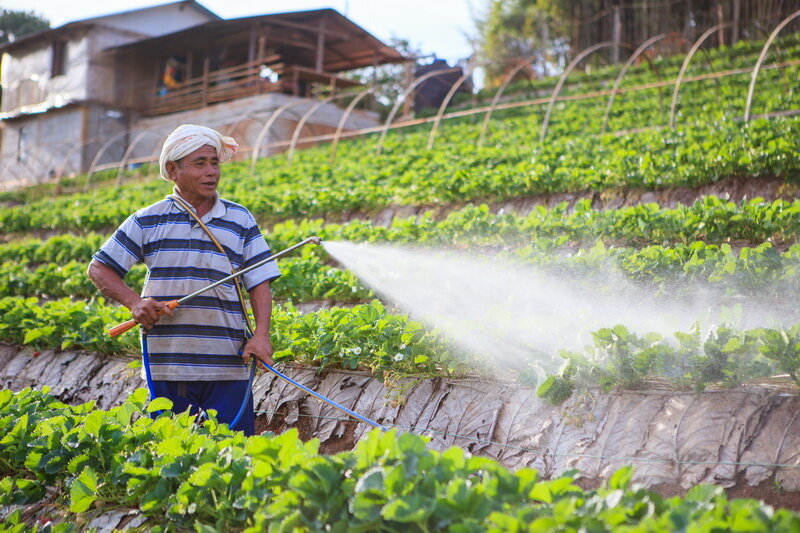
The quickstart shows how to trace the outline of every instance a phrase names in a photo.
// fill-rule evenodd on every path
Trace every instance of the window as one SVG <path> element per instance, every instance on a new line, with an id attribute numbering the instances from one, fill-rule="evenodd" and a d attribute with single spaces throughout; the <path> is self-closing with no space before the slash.
<path id="1" fill-rule="evenodd" d="M 18 133 L 17 162 L 22 163 L 27 160 L 27 156 L 26 152 L 27 146 L 26 132 L 24 127 L 19 129 Z"/>
<path id="2" fill-rule="evenodd" d="M 67 43 L 67 40 L 54 40 L 52 47 L 51 76 L 52 77 L 63 75 L 66 73 Z"/>

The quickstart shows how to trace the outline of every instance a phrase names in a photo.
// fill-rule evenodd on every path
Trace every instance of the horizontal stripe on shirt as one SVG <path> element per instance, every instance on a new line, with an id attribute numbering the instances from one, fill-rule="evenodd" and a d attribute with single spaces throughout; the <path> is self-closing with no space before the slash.
<path id="1" fill-rule="evenodd" d="M 204 324 L 157 324 L 147 331 L 148 337 L 173 337 L 178 336 L 217 339 L 227 339 L 240 341 L 245 339 L 244 330 L 219 326 L 215 326 Z"/>
<path id="2" fill-rule="evenodd" d="M 124 231 L 117 231 L 114 237 L 117 242 L 138 262 L 140 262 L 144 260 L 142 253 L 142 248 L 136 242 L 129 238 Z"/>
<path id="3" fill-rule="evenodd" d="M 164 251 L 177 252 L 204 252 L 221 255 L 215 244 L 209 240 L 168 238 L 165 238 L 148 243 L 143 246 L 142 251 L 143 256 L 141 260 L 156 253 Z M 242 254 L 236 252 L 223 244 L 224 256 L 228 258 L 234 266 L 242 264 L 244 260 Z"/>
<path id="4" fill-rule="evenodd" d="M 244 361 L 240 355 L 229 356 L 221 355 L 213 355 L 205 356 L 194 354 L 168 354 L 150 353 L 149 357 L 151 365 L 171 365 L 214 366 L 240 366 L 244 367 Z"/>
<path id="5" fill-rule="evenodd" d="M 230 312 L 242 314 L 241 304 L 238 300 L 226 300 L 218 297 L 205 295 L 201 294 L 192 298 L 186 302 L 180 305 L 181 309 L 185 311 L 191 309 L 221 309 Z M 175 295 L 163 294 L 155 298 L 160 301 L 165 301 L 178 300 L 186 295 Z"/>
<path id="6" fill-rule="evenodd" d="M 208 268 L 200 268 L 189 266 L 179 266 L 177 267 L 155 267 L 151 269 L 149 273 L 149 280 L 153 281 L 169 279 L 175 280 L 178 279 L 187 279 L 207 281 L 212 283 L 223 279 L 231 275 L 230 271 L 226 272 Z M 233 281 L 229 281 L 222 285 L 233 285 Z"/>
<path id="7" fill-rule="evenodd" d="M 102 250 L 100 250 L 92 257 L 112 269 L 123 279 L 126 275 L 128 270 L 123 267 L 109 255 L 109 254 Z"/>

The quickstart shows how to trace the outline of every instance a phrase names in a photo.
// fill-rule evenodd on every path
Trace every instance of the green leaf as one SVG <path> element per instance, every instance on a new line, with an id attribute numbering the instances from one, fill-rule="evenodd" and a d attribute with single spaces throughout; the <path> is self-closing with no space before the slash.
<path id="1" fill-rule="evenodd" d="M 81 454 L 71 459 L 67 466 L 67 471 L 71 473 L 76 473 L 84 467 L 89 461 L 89 456 L 85 454 Z"/>
<path id="2" fill-rule="evenodd" d="M 634 474 L 634 470 L 632 466 L 628 465 L 619 469 L 613 473 L 608 482 L 609 489 L 627 489 Z"/>
<path id="3" fill-rule="evenodd" d="M 175 436 L 164 439 L 156 445 L 156 450 L 158 454 L 170 457 L 176 457 L 185 454 L 187 450 L 186 449 L 183 438 L 179 436 Z"/>
<path id="4" fill-rule="evenodd" d="M 417 493 L 404 498 L 394 498 L 384 505 L 380 513 L 384 519 L 394 521 L 406 523 L 414 523 L 421 524 L 431 511 L 426 508 L 426 503 L 421 495 Z"/>
<path id="5" fill-rule="evenodd" d="M 98 436 L 102 427 L 106 413 L 102 411 L 94 411 L 86 416 L 84 419 L 83 426 L 84 431 L 89 435 L 96 437 Z"/>
<path id="6" fill-rule="evenodd" d="M 54 333 L 57 327 L 53 326 L 45 326 L 38 328 L 32 329 L 27 331 L 23 340 L 23 344 L 29 344 L 36 340 L 50 335 Z"/>
<path id="7" fill-rule="evenodd" d="M 166 410 L 171 410 L 173 406 L 173 402 L 166 398 L 158 397 L 149 402 L 146 408 L 146 412 L 149 413 Z"/>
<path id="8" fill-rule="evenodd" d="M 98 486 L 98 477 L 95 471 L 91 467 L 87 467 L 82 472 L 73 482 L 70 489 L 70 512 L 80 513 L 85 511 L 94 503 Z"/>

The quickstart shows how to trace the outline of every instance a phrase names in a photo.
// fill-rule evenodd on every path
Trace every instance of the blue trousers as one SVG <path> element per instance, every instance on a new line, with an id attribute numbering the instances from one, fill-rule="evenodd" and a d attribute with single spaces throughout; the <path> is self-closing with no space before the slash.
<path id="1" fill-rule="evenodd" d="M 248 380 L 216 381 L 159 381 L 153 380 L 154 395 L 167 398 L 173 402 L 173 412 L 181 413 L 189 409 L 192 414 L 198 414 L 200 409 L 205 411 L 212 409 L 217 410 L 217 420 L 224 423 L 230 424 L 235 418 L 241 406 L 248 387 Z M 255 421 L 252 395 L 249 395 L 248 401 L 244 411 L 236 426 L 230 429 L 242 431 L 248 436 L 255 435 Z"/>

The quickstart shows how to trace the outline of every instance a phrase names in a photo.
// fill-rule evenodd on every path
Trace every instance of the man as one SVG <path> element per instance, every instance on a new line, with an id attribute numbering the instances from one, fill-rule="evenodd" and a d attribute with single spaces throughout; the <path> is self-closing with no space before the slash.
<path id="1" fill-rule="evenodd" d="M 220 178 L 220 163 L 232 157 L 238 147 L 234 140 L 206 127 L 182 124 L 165 139 L 160 158 L 161 178 L 174 183 L 174 194 L 131 215 L 93 257 L 87 274 L 103 294 L 128 308 L 134 319 L 143 327 L 143 349 L 147 350 L 155 395 L 172 399 L 174 412 L 215 409 L 221 422 L 232 423 L 247 392 L 247 366 L 251 355 L 271 365 L 270 323 L 272 300 L 270 283 L 281 274 L 273 261 L 242 276 L 243 285 L 249 294 L 256 326 L 251 338 L 246 338 L 245 319 L 235 286 L 230 282 L 194 298 L 172 311 L 164 302 L 180 298 L 268 257 L 270 250 L 253 217 L 244 207 L 221 198 L 217 191 Z M 143 261 L 149 270 L 141 297 L 122 280 L 132 266 Z M 252 397 L 235 429 L 254 435 L 253 403 Z M 224 255 L 206 231 L 188 211 L 187 206 L 204 223 L 224 250 Z"/>

